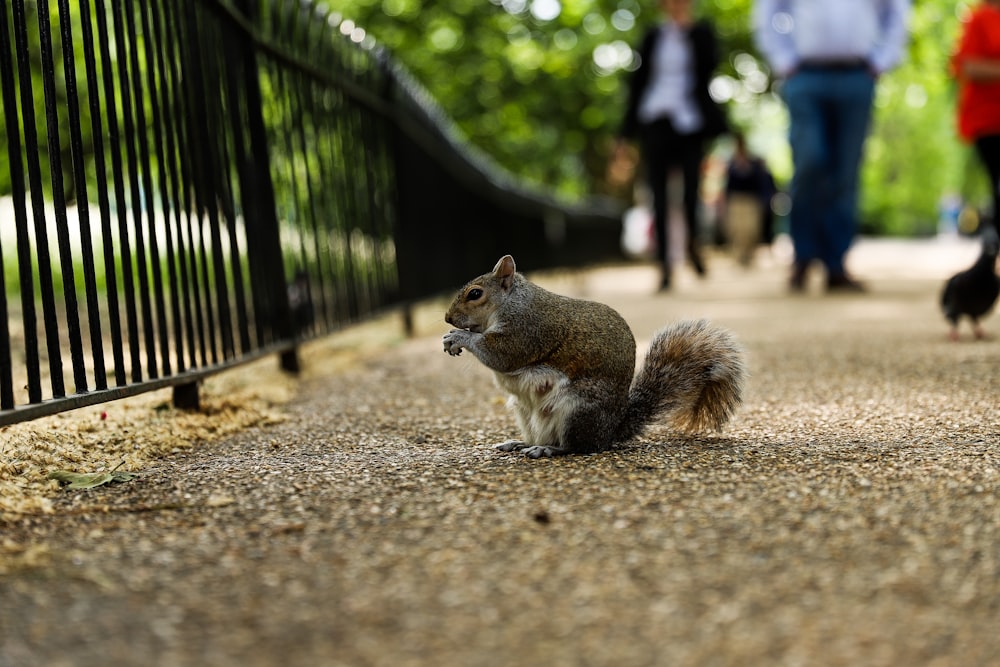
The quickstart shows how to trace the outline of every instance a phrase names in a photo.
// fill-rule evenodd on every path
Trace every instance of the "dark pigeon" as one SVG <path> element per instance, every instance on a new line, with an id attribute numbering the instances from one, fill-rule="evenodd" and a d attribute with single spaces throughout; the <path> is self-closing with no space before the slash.
<path id="1" fill-rule="evenodd" d="M 982 235 L 982 251 L 980 256 L 972 267 L 953 276 L 946 282 L 941 298 L 941 305 L 945 315 L 951 324 L 950 338 L 955 341 L 959 339 L 958 326 L 960 319 L 964 316 L 971 319 L 976 339 L 985 338 L 985 333 L 979 321 L 994 305 L 1000 293 L 1000 280 L 996 273 L 996 262 L 1000 245 L 1000 239 L 994 226 L 987 226 Z"/>

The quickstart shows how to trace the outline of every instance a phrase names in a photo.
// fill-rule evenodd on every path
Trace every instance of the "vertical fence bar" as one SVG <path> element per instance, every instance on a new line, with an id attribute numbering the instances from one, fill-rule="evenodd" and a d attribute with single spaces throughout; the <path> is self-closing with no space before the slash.
<path id="1" fill-rule="evenodd" d="M 278 70 L 275 74 L 276 90 L 280 91 L 279 98 L 285 102 L 279 110 L 279 116 L 285 119 L 277 134 L 284 139 L 282 148 L 285 154 L 285 162 L 290 192 L 285 193 L 288 203 L 287 207 L 293 219 L 288 221 L 296 230 L 300 239 L 299 248 L 301 252 L 303 245 L 303 227 L 306 216 L 300 205 L 301 193 L 302 186 L 299 182 L 297 152 L 294 142 L 295 132 L 293 128 L 294 119 L 298 119 L 300 126 L 303 121 L 301 114 L 297 114 L 291 100 L 291 85 L 287 81 L 285 72 Z M 308 169 L 305 176 L 308 183 Z M 301 158 L 305 160 L 305 150 Z"/>
<path id="2" fill-rule="evenodd" d="M 82 342 L 75 282 L 75 273 L 70 245 L 62 157 L 62 146 L 60 136 L 59 102 L 56 96 L 55 67 L 49 6 L 47 0 L 39 0 L 36 5 L 38 16 L 40 57 L 45 75 L 42 79 L 47 136 L 49 166 L 59 259 L 73 374 L 77 393 L 87 391 L 87 379 L 83 357 Z M 40 211 L 42 224 L 46 226 L 44 204 Z M 52 319 L 52 330 L 59 329 L 55 314 Z M 54 284 L 50 298 L 55 301 Z M 60 376 L 59 385 L 64 380 Z"/>
<path id="3" fill-rule="evenodd" d="M 150 90 L 143 86 L 143 69 L 140 64 L 140 35 L 145 43 L 149 37 L 149 30 L 138 31 L 135 16 L 135 5 L 144 3 L 125 2 L 124 26 L 130 36 L 129 60 L 135 110 L 136 135 L 138 146 L 137 172 L 132 178 L 141 185 L 141 203 L 135 213 L 136 239 L 142 239 L 141 214 L 145 214 L 146 226 L 148 233 L 148 270 L 146 261 L 147 254 L 138 242 L 136 247 L 139 258 L 139 275 L 144 297 L 144 315 L 146 319 L 149 372 L 152 378 L 170 374 L 170 351 L 167 330 L 166 314 L 157 229 L 157 217 L 153 197 L 154 192 L 148 136 L 150 129 L 155 133 L 159 131 L 155 121 L 151 128 L 147 126 L 146 113 L 146 97 L 155 100 L 155 91 L 150 78 Z M 154 69 L 148 60 L 146 64 L 151 77 Z M 159 342 L 159 364 L 156 363 L 157 341 Z M 151 104 L 154 114 L 157 105 Z"/>
<path id="4" fill-rule="evenodd" d="M 9 325 L 9 315 L 6 293 L 6 282 L 4 270 L 3 251 L 3 244 L 0 240 L 0 317 L 3 317 L 3 322 L 0 328 L 0 359 L 7 361 L 12 359 Z M 13 376 L 11 363 L 3 363 L 0 367 L 0 411 L 14 408 Z"/>
<path id="5" fill-rule="evenodd" d="M 346 99 L 343 95 L 338 95 L 340 109 L 334 116 L 332 128 L 332 137 L 334 149 L 334 168 L 337 174 L 334 188 L 340 202 L 340 214 L 337 218 L 338 231 L 342 237 L 338 255 L 339 283 L 343 285 L 341 302 L 338 312 L 340 318 L 350 320 L 357 316 L 356 286 L 352 258 L 351 235 L 351 221 L 355 213 L 351 206 L 350 184 L 346 176 L 351 167 L 351 155 L 347 147 L 351 128 L 346 125 L 350 111 Z"/>
<path id="6" fill-rule="evenodd" d="M 99 308 L 94 255 L 90 230 L 90 216 L 84 158 L 83 140 L 81 129 L 82 123 L 78 95 L 70 8 L 68 0 L 59 0 L 61 40 L 66 88 L 68 123 L 70 135 L 74 188 L 76 197 L 82 259 L 90 338 L 91 356 L 94 361 L 95 389 L 107 388 L 106 374 L 103 361 L 103 341 Z M 74 365 L 77 375 L 77 393 L 85 387 L 87 377 L 83 376 L 83 385 L 79 376 L 83 368 L 83 358 L 77 359 L 74 352 Z M 72 256 L 64 259 L 64 268 L 68 261 L 72 271 Z"/>
<path id="7" fill-rule="evenodd" d="M 240 80 L 232 79 L 230 91 L 233 96 L 239 91 L 245 99 L 246 124 L 249 149 L 242 157 L 240 168 L 240 190 L 244 196 L 244 209 L 247 219 L 248 260 L 260 269 L 250 276 L 258 278 L 255 284 L 255 303 L 264 310 L 270 340 L 290 340 L 294 333 L 290 317 L 276 213 L 276 201 L 270 170 L 270 153 L 267 129 L 263 116 L 263 99 L 261 94 L 256 50 L 247 36 L 238 36 L 234 32 L 229 34 L 232 40 L 226 50 L 230 68 L 237 62 L 241 64 L 242 76 Z M 282 366 L 288 370 L 298 370 L 297 358 L 293 350 L 282 355 Z M 255 14 L 250 0 L 239 0 L 237 6 L 245 18 L 252 22 Z M 230 98 L 230 104 L 238 104 L 237 100 Z"/>
<path id="8" fill-rule="evenodd" d="M 102 85 L 107 108 L 108 134 L 119 247 L 116 254 L 112 241 L 109 222 L 105 223 L 105 249 L 107 270 L 113 275 L 117 269 L 110 258 L 118 257 L 121 269 L 121 286 L 126 312 L 126 330 L 130 359 L 130 377 L 132 382 L 140 382 L 142 378 L 142 366 L 138 327 L 138 317 L 133 276 L 131 243 L 128 228 L 128 210 L 126 203 L 124 168 L 121 157 L 122 139 L 116 106 L 115 63 L 112 59 L 110 49 L 111 38 L 107 23 L 107 10 L 104 0 L 95 0 L 95 12 L 98 28 L 98 41 L 102 65 Z M 123 110 L 128 114 L 127 92 L 123 90 L 121 97 Z M 123 384 L 121 373 L 117 373 L 119 385 Z M 112 12 L 118 3 L 113 0 Z"/>
<path id="9" fill-rule="evenodd" d="M 178 42 L 177 35 L 169 33 L 170 22 L 169 9 L 164 7 L 161 15 L 159 2 L 149 2 L 152 15 L 152 26 L 156 52 L 154 61 L 160 82 L 163 127 L 164 155 L 160 166 L 162 174 L 166 174 L 166 181 L 162 186 L 161 196 L 172 203 L 173 221 L 165 216 L 167 230 L 174 230 L 171 236 L 175 239 L 176 247 L 171 264 L 172 310 L 174 319 L 176 353 L 179 372 L 198 365 L 195 355 L 194 330 L 187 261 L 183 231 L 182 214 L 184 204 L 180 195 L 181 188 L 188 191 L 181 182 L 178 145 L 184 142 L 179 135 L 181 124 L 173 122 L 181 99 L 172 60 L 166 51 L 167 45 Z M 191 357 L 185 361 L 185 351 Z"/>
<path id="10" fill-rule="evenodd" d="M 232 180 L 235 169 L 233 153 L 236 148 L 230 149 L 230 145 L 239 142 L 237 137 L 240 115 L 239 110 L 230 105 L 224 105 L 228 115 L 224 120 L 220 114 L 220 127 L 227 127 L 226 131 L 217 133 L 217 144 L 220 157 L 220 171 L 217 183 L 217 197 L 222 205 L 223 213 L 222 218 L 226 226 L 226 242 L 229 248 L 228 259 L 231 274 L 231 290 L 236 312 L 235 326 L 240 345 L 239 350 L 244 353 L 251 348 L 247 306 L 239 238 L 237 231 L 238 220 L 237 201 L 237 190 Z M 220 256 L 222 255 L 220 236 Z"/>
<path id="11" fill-rule="evenodd" d="M 366 207 L 365 219 L 369 221 L 368 232 L 371 243 L 371 255 L 370 264 L 367 272 L 370 298 L 369 308 L 373 310 L 383 303 L 386 290 L 383 273 L 381 251 L 382 232 L 379 222 L 384 211 L 379 210 L 378 193 L 381 187 L 378 169 L 378 129 L 375 119 L 370 116 L 362 116 L 360 120 L 362 145 L 361 157 L 366 175 L 365 183 L 366 187 L 362 201 Z"/>
<path id="12" fill-rule="evenodd" d="M 24 182 L 21 160 L 20 126 L 17 118 L 9 23 L 6 7 L 0 6 L 0 100 L 3 106 L 5 127 L 7 132 L 7 152 L 10 168 L 12 189 L 15 194 L 15 223 L 19 240 L 22 229 L 26 229 L 27 223 L 23 213 L 23 202 Z M 0 334 L 0 360 L 12 360 L 9 326 L 9 315 L 6 293 L 7 289 L 3 261 L 2 245 L 0 245 L 0 296 L 4 321 Z M 4 363 L 0 372 L 0 410 L 9 410 L 15 407 L 12 363 Z M 25 326 L 25 341 L 28 366 L 37 368 L 37 336 Z M 17 192 L 21 195 L 22 204 L 18 205 L 16 201 Z M 33 299 L 31 305 L 31 319 L 34 320 Z M 19 268 L 25 265 L 19 256 Z M 19 255 L 21 251 L 20 239 L 17 244 Z M 24 295 L 24 284 L 20 287 Z M 29 317 L 26 310 L 23 317 Z"/>
<path id="13" fill-rule="evenodd" d="M 152 213 L 145 207 L 139 176 L 139 158 L 134 140 L 139 135 L 135 115 L 142 105 L 141 91 L 130 83 L 129 62 L 135 67 L 129 48 L 130 43 L 126 38 L 126 28 L 122 0 L 112 0 L 114 38 L 116 50 L 120 90 L 122 101 L 124 139 L 130 189 L 130 198 L 135 251 L 127 265 L 134 264 L 135 274 L 138 279 L 138 293 L 130 279 L 126 288 L 131 292 L 130 299 L 134 299 L 137 293 L 142 317 L 143 338 L 146 355 L 146 375 L 152 379 L 159 377 L 156 359 L 156 346 L 147 270 L 147 257 L 142 222 L 144 216 Z M 134 345 L 138 345 L 138 338 L 130 338 Z M 125 6 L 131 7 L 131 0 L 125 0 Z"/>
<path id="14" fill-rule="evenodd" d="M 296 80 L 292 93 L 299 120 L 297 135 L 304 166 L 306 204 L 309 212 L 307 220 L 303 220 L 299 231 L 300 241 L 301 265 L 295 277 L 303 294 L 299 312 L 294 313 L 297 331 L 300 335 L 312 324 L 315 317 L 315 309 L 312 293 L 313 289 L 318 289 L 322 300 L 321 282 L 314 288 L 313 281 L 309 279 L 309 263 L 307 254 L 306 237 L 310 235 L 315 239 L 318 233 L 318 220 L 322 212 L 320 206 L 322 185 L 316 187 L 318 164 L 314 116 L 303 100 L 302 88 L 308 88 L 308 84 L 301 77 Z M 319 254 L 314 263 L 319 265 Z M 300 309 L 308 307 L 308 313 Z"/>
<path id="15" fill-rule="evenodd" d="M 173 339 L 178 371 L 185 369 L 184 348 L 178 291 L 178 281 L 171 215 L 175 207 L 170 194 L 168 160 L 165 147 L 166 117 L 162 110 L 168 108 L 167 83 L 163 75 L 161 53 L 156 53 L 161 42 L 159 30 L 153 31 L 149 14 L 154 14 L 153 22 L 159 24 L 156 17 L 159 0 L 140 3 L 140 10 L 147 80 L 146 86 L 151 102 L 152 130 L 158 177 L 157 182 L 166 252 L 163 258 L 167 266 L 168 282 L 170 293 L 170 319 L 173 324 Z M 167 309 L 164 303 L 166 286 L 162 282 L 159 255 L 154 246 L 151 250 L 154 260 L 154 281 L 157 286 L 157 304 L 160 318 L 161 354 L 164 374 L 171 375 L 170 340 L 167 331 Z"/>
<path id="16" fill-rule="evenodd" d="M 329 203 L 329 181 L 325 175 L 325 166 L 324 131 L 320 124 L 315 98 L 315 91 L 312 81 L 304 84 L 305 90 L 303 107 L 309 120 L 310 135 L 308 141 L 303 133 L 303 143 L 312 147 L 315 169 L 313 176 L 319 184 L 315 189 L 310 187 L 312 204 L 320 208 L 311 218 L 309 230 L 312 240 L 311 248 L 302 247 L 303 264 L 311 251 L 313 258 L 311 269 L 308 274 L 307 295 L 312 308 L 313 317 L 320 317 L 327 325 L 331 323 L 327 293 L 329 278 L 325 268 L 328 253 L 323 252 L 323 236 L 327 228 L 320 224 L 320 218 L 328 219 L 334 212 Z M 316 304 L 319 304 L 321 312 L 317 312 Z"/>
<path id="17" fill-rule="evenodd" d="M 223 359 L 231 359 L 236 355 L 229 290 L 229 280 L 226 271 L 221 230 L 222 222 L 219 208 L 220 200 L 224 195 L 223 180 L 224 160 L 218 149 L 220 137 L 227 131 L 221 100 L 218 94 L 221 82 L 227 76 L 217 55 L 210 60 L 210 78 L 205 77 L 203 94 L 214 103 L 207 106 L 205 130 L 206 146 L 205 150 L 209 166 L 205 188 L 210 198 L 208 206 L 211 256 L 216 298 L 218 325 L 221 337 Z"/>
<path id="18" fill-rule="evenodd" d="M 97 59 L 89 0 L 79 0 L 81 16 L 81 34 L 84 47 L 89 106 L 91 118 L 91 140 L 94 146 L 93 155 L 95 163 L 97 193 L 104 258 L 105 284 L 112 352 L 116 384 L 120 386 L 126 383 L 117 282 L 109 200 L 105 156 L 104 134 L 101 120 L 103 115 L 96 67 Z M 103 343 L 103 333 L 98 319 L 91 321 L 92 341 L 95 320 L 98 326 L 98 339 L 101 343 L 93 342 L 96 385 L 97 390 L 107 387 Z M 99 313 L 98 304 L 87 302 L 91 313 Z M 113 108 L 113 100 L 107 109 L 109 116 Z M 86 183 L 86 176 L 83 172 L 80 176 Z"/>
<path id="19" fill-rule="evenodd" d="M 212 292 L 213 277 L 210 272 L 209 256 L 211 251 L 202 228 L 205 216 L 209 217 L 209 227 L 217 222 L 213 188 L 209 185 L 215 168 L 207 122 L 210 109 L 206 98 L 217 99 L 218 91 L 208 89 L 205 82 L 205 72 L 213 67 L 202 47 L 203 44 L 211 44 L 215 36 L 202 35 L 199 27 L 198 12 L 184 12 L 187 41 L 191 48 L 185 54 L 185 79 L 188 110 L 187 121 L 187 146 L 189 153 L 190 177 L 195 199 L 194 204 L 198 229 L 197 240 L 197 263 L 200 274 L 200 292 L 204 302 L 205 331 L 210 363 L 215 364 L 219 362 L 217 343 L 216 306 L 222 313 L 224 296 L 216 291 L 216 302 L 213 306 Z M 225 358 L 225 340 L 223 346 L 223 358 Z"/>
<path id="20" fill-rule="evenodd" d="M 38 263 L 37 271 L 40 285 L 46 344 L 49 361 L 50 383 L 53 397 L 61 397 L 65 395 L 58 323 L 45 217 L 41 168 L 37 150 L 28 150 L 25 154 L 27 164 L 28 186 L 32 204 L 32 215 L 35 233 L 35 246 Z M 27 23 L 23 0 L 15 0 L 12 4 L 21 98 L 22 121 L 26 146 L 34 149 L 40 145 L 34 118 L 34 104 L 27 31 Z M 29 254 L 30 242 L 26 230 L 19 230 L 19 250 L 23 253 L 19 260 L 21 264 L 22 302 L 32 300 L 31 262 Z M 25 310 L 25 330 L 35 322 L 28 323 Z M 33 378 L 29 377 L 29 395 Z M 40 391 L 35 394 L 40 401 Z M 51 72 L 44 74 L 51 77 Z"/>
<path id="21" fill-rule="evenodd" d="M 167 57 L 167 71 L 173 93 L 173 106 L 168 116 L 174 123 L 177 146 L 177 173 L 181 191 L 176 203 L 184 210 L 183 224 L 178 220 L 179 229 L 178 238 L 179 246 L 183 246 L 186 232 L 186 251 L 182 248 L 179 252 L 185 299 L 184 304 L 187 325 L 186 330 L 188 346 L 191 350 L 191 365 L 208 366 L 208 341 L 206 317 L 201 296 L 201 284 L 198 268 L 198 248 L 195 238 L 193 217 L 201 216 L 198 210 L 199 197 L 195 189 L 195 169 L 192 164 L 193 137 L 189 120 L 192 115 L 190 78 L 182 75 L 185 65 L 194 62 L 186 45 L 196 43 L 188 30 L 189 24 L 179 13 L 179 3 L 168 1 L 164 8 L 164 23 L 169 33 L 168 45 L 177 45 L 171 58 Z"/>

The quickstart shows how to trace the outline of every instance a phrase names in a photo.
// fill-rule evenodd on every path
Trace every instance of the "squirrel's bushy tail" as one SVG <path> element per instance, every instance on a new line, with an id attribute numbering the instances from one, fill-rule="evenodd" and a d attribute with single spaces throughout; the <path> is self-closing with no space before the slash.
<path id="1" fill-rule="evenodd" d="M 714 327 L 704 320 L 679 322 L 657 332 L 652 341 L 644 363 L 633 381 L 621 429 L 624 439 L 636 436 L 658 415 L 665 415 L 678 430 L 689 432 L 720 429 L 728 420 L 742 401 L 742 393 L 747 373 L 742 348 L 730 332 Z"/>

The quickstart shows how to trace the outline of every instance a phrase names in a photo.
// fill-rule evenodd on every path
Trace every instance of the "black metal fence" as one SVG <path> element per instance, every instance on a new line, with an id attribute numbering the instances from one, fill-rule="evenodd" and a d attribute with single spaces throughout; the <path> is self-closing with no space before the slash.
<path id="1" fill-rule="evenodd" d="M 280 354 L 285 368 L 295 369 L 295 345 L 378 311 L 451 289 L 510 251 L 524 268 L 577 265 L 618 256 L 619 210 L 612 204 L 571 208 L 524 189 L 456 139 L 450 125 L 416 84 L 379 52 L 359 46 L 337 16 L 310 2 L 267 0 L 6 0 L 0 7 L 0 126 L 5 142 L 0 170 L 0 425 L 172 385 L 177 403 L 197 404 L 197 381 L 205 375 L 266 354 Z"/>

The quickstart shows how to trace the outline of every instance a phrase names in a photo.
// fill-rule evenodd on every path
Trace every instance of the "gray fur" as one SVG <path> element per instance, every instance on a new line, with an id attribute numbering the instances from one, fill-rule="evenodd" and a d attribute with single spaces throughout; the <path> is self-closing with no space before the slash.
<path id="1" fill-rule="evenodd" d="M 497 385 L 511 395 L 508 404 L 516 416 L 522 439 L 497 444 L 499 451 L 520 451 L 531 458 L 598 452 L 638 435 L 652 420 L 664 414 L 682 432 L 721 428 L 739 405 L 746 374 L 742 351 L 731 334 L 702 322 L 680 322 L 657 333 L 642 368 L 633 380 L 635 343 L 631 330 L 619 314 L 606 305 L 553 294 L 517 275 L 510 255 L 500 259 L 493 272 L 476 278 L 463 287 L 447 311 L 446 320 L 458 328 L 443 336 L 444 350 L 455 357 L 465 348 L 494 372 Z"/>

